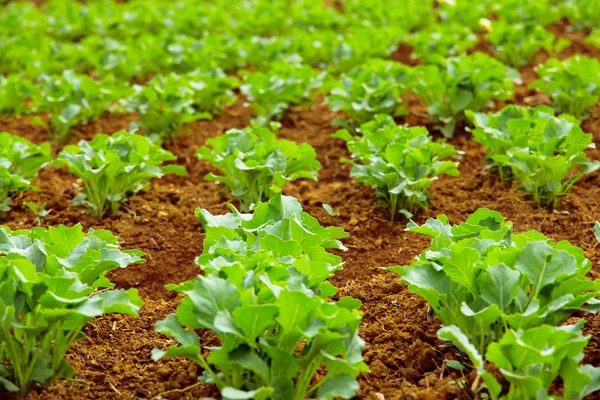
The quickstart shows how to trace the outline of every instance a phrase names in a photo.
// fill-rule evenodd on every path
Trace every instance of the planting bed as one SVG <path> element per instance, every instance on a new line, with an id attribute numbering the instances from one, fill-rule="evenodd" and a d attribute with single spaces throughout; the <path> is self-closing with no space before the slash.
<path id="1" fill-rule="evenodd" d="M 112 272 L 109 277 L 118 288 L 137 288 L 144 302 L 139 318 L 114 314 L 93 319 L 85 328 L 86 340 L 74 343 L 66 358 L 77 370 L 76 378 L 86 382 L 60 381 L 49 387 L 34 388 L 26 399 L 82 398 L 123 399 L 144 398 L 189 399 L 220 396 L 215 387 L 196 381 L 201 369 L 191 361 L 181 358 L 153 361 L 149 355 L 153 348 L 165 349 L 174 344 L 173 338 L 154 332 L 155 323 L 175 311 L 182 297 L 164 289 L 164 284 L 181 282 L 197 276 L 200 270 L 193 260 L 203 251 L 204 232 L 194 210 L 200 206 L 217 215 L 228 212 L 228 203 L 238 204 L 215 183 L 203 180 L 207 173 L 216 171 L 206 162 L 197 160 L 193 153 L 208 140 L 232 128 L 242 128 L 250 124 L 251 110 L 243 106 L 243 96 L 239 93 L 240 100 L 211 121 L 199 121 L 187 124 L 175 139 L 163 147 L 177 155 L 177 164 L 187 167 L 188 177 L 169 175 L 153 181 L 150 188 L 131 197 L 125 207 L 116 214 L 97 219 L 71 203 L 81 183 L 64 168 L 45 167 L 36 180 L 39 192 L 30 191 L 18 196 L 13 207 L 2 223 L 15 230 L 36 227 L 33 214 L 22 203 L 26 201 L 45 202 L 52 211 L 42 226 L 83 224 L 84 228 L 108 229 L 120 238 L 124 249 L 140 249 L 148 262 Z M 321 97 L 313 105 L 292 107 L 282 122 L 278 137 L 314 146 L 322 166 L 318 182 L 300 180 L 285 185 L 284 194 L 296 197 L 307 212 L 322 224 L 342 227 L 351 235 L 343 241 L 349 250 L 340 253 L 346 265 L 329 280 L 339 289 L 339 296 L 351 296 L 362 301 L 363 318 L 359 334 L 366 344 L 362 354 L 371 371 L 359 376 L 360 388 L 356 399 L 440 399 L 471 398 L 469 390 L 463 390 L 463 378 L 469 385 L 475 377 L 444 367 L 444 360 L 461 358 L 454 347 L 443 347 L 436 334 L 441 322 L 428 316 L 426 300 L 410 293 L 396 274 L 386 271 L 385 267 L 408 264 L 430 244 L 430 238 L 405 231 L 407 221 L 391 222 L 385 210 L 379 209 L 373 189 L 350 178 L 350 166 L 340 161 L 350 156 L 343 141 L 329 137 L 337 128 L 330 123 L 344 114 L 331 111 Z M 464 153 L 460 156 L 460 177 L 443 176 L 430 187 L 432 205 L 416 213 L 413 219 L 419 224 L 445 213 L 452 223 L 459 223 L 480 207 L 497 211 L 514 224 L 516 232 L 536 229 L 555 241 L 566 240 L 582 249 L 593 264 L 589 278 L 600 278 L 600 248 L 593 232 L 594 222 L 600 219 L 600 172 L 583 177 L 555 211 L 538 207 L 508 182 L 502 182 L 485 165 L 485 149 L 460 125 L 449 142 Z M 549 58 L 544 52 L 539 52 L 534 62 L 520 69 L 523 83 L 517 87 L 513 99 L 505 102 L 529 106 L 549 103 L 548 99 L 526 86 L 537 78 L 532 66 Z M 127 128 L 138 116 L 105 117 L 78 128 L 70 143 Z M 16 119 L 0 118 L 0 130 L 20 135 L 36 144 L 49 140 L 45 130 L 31 124 L 31 116 Z M 568 321 L 586 318 L 584 332 L 593 336 L 585 351 L 584 362 L 600 366 L 600 316 L 579 313 Z M 552 31 L 571 40 L 573 44 L 559 55 L 560 60 L 579 53 L 600 59 L 600 50 L 583 43 L 584 34 L 568 32 L 565 22 L 551 26 Z M 395 118 L 397 122 L 426 126 L 435 137 L 442 137 L 418 100 L 410 97 L 409 116 Z M 600 145 L 600 117 L 594 115 L 583 123 L 584 132 L 593 134 L 595 144 Z M 411 48 L 404 44 L 390 58 L 408 63 Z M 201 339 L 204 346 L 217 345 L 217 340 L 211 332 L 203 332 Z M 338 216 L 330 216 L 322 207 L 325 202 L 340 212 Z M 590 160 L 600 160 L 600 149 L 586 151 Z M 476 49 L 487 52 L 489 48 L 483 39 Z M 53 142 L 53 154 L 57 154 L 63 146 Z"/>

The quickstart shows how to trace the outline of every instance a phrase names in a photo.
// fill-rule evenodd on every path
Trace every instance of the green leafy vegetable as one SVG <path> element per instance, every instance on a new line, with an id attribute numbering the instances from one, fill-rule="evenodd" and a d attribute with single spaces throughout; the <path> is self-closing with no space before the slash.
<path id="1" fill-rule="evenodd" d="M 436 9 L 439 19 L 444 23 L 459 23 L 469 27 L 475 30 L 479 30 L 481 27 L 481 20 L 489 16 L 490 14 L 490 5 L 488 1 L 483 1 L 475 3 L 469 0 L 454 0 L 452 1 L 443 1 L 438 3 Z"/>
<path id="2" fill-rule="evenodd" d="M 252 204 L 266 200 L 281 189 L 286 183 L 303 178 L 317 180 L 318 172 L 321 166 L 317 159 L 315 150 L 307 143 L 298 144 L 285 140 L 277 140 L 274 133 L 265 128 L 248 127 L 242 130 L 233 129 L 217 137 L 207 140 L 207 145 L 199 149 L 196 154 L 199 159 L 208 161 L 214 166 L 221 170 L 221 175 L 208 174 L 205 179 L 221 182 L 240 202 L 242 209 L 248 210 Z"/>
<path id="3" fill-rule="evenodd" d="M 570 45 L 569 41 L 563 38 L 557 40 L 553 34 L 536 23 L 517 23 L 498 20 L 491 23 L 491 31 L 484 37 L 491 43 L 494 53 L 500 60 L 513 67 L 520 67 L 530 62 L 533 58 L 536 52 L 542 49 L 551 54 L 559 52 Z"/>
<path id="4" fill-rule="evenodd" d="M 69 137 L 73 128 L 79 125 L 84 124 L 102 115 L 122 98 L 128 94 L 129 89 L 127 85 L 113 81 L 106 80 L 98 82 L 85 75 L 79 75 L 70 70 L 65 70 L 61 76 L 41 75 L 38 79 L 40 92 L 35 92 L 33 102 L 38 110 L 50 112 L 49 126 L 37 119 L 39 123 L 47 127 L 55 138 L 62 141 Z"/>
<path id="5" fill-rule="evenodd" d="M 591 44 L 596 47 L 600 49 L 600 28 L 596 28 L 586 37 L 585 42 Z"/>
<path id="6" fill-rule="evenodd" d="M 489 106 L 494 105 L 493 100 L 506 100 L 512 96 L 514 89 L 513 82 L 520 82 L 517 71 L 505 66 L 500 62 L 480 52 L 447 59 L 439 57 L 431 57 L 432 64 L 417 67 L 417 77 L 412 89 L 428 107 L 428 113 L 435 120 L 443 124 L 439 127 L 445 137 L 452 137 L 456 123 L 464 118 L 464 110 L 480 111 Z"/>
<path id="7" fill-rule="evenodd" d="M 538 0 L 532 1 L 510 0 L 504 0 L 501 2 L 491 1 L 492 11 L 496 13 L 500 19 L 512 23 L 531 23 L 543 26 L 549 25 L 558 21 L 561 16 L 561 10 L 553 4 L 558 2 L 551 0 Z"/>
<path id="8" fill-rule="evenodd" d="M 155 77 L 145 86 L 134 86 L 136 93 L 127 103 L 127 107 L 132 111 L 137 111 L 140 115 L 140 124 L 148 134 L 156 134 L 163 138 L 169 138 L 177 134 L 184 124 L 201 119 L 211 119 L 213 114 L 218 113 L 225 107 L 235 102 L 236 98 L 232 91 L 237 85 L 237 80 L 226 76 L 221 70 L 216 69 L 208 72 L 196 72 L 185 75 L 171 74 L 166 76 L 160 75 Z"/>
<path id="9" fill-rule="evenodd" d="M 564 382 L 564 392 L 563 399 L 582 399 L 599 389 L 600 383 L 600 369 L 589 365 L 579 365 L 583 355 L 583 351 L 589 340 L 590 336 L 583 336 L 581 330 L 584 320 L 580 320 L 579 324 L 556 327 L 545 325 L 524 330 L 508 330 L 498 342 L 490 344 L 486 353 L 486 361 L 497 367 L 502 375 L 510 384 L 508 392 L 500 397 L 502 387 L 496 378 L 483 368 L 483 358 L 480 353 L 471 348 L 465 337 L 461 337 L 455 326 L 442 328 L 438 333 L 441 338 L 452 341 L 461 351 L 465 352 L 477 367 L 478 372 L 482 375 L 492 399 L 516 400 L 520 399 L 549 398 L 554 381 L 560 376 Z"/>
<path id="10" fill-rule="evenodd" d="M 48 229 L 42 228 L 12 232 L 6 227 L 0 228 L 0 262 L 0 358 L 0 385 L 9 391 L 24 394 L 35 384 L 49 384 L 58 378 L 73 378 L 75 370 L 64 357 L 72 342 L 86 338 L 81 329 L 93 318 L 106 313 L 116 312 L 136 316 L 142 303 L 136 289 L 124 290 L 105 290 L 114 286 L 104 275 L 115 268 L 123 268 L 135 263 L 143 263 L 143 253 L 137 250 L 120 251 L 116 238 L 108 231 L 90 229 L 86 234 L 79 224 L 71 228 L 63 226 Z"/>
<path id="11" fill-rule="evenodd" d="M 326 297 L 335 295 L 335 288 L 325 280 L 342 266 L 341 257 L 326 252 L 328 248 L 344 249 L 338 239 L 348 235 L 340 228 L 322 228 L 316 220 L 306 213 L 296 199 L 278 194 L 268 202 L 256 205 L 253 214 L 241 214 L 232 207 L 233 213 L 215 217 L 205 210 L 197 210 L 206 234 L 203 253 L 196 261 L 205 273 L 194 280 L 167 287 L 186 295 L 175 314 L 157 324 L 157 331 L 174 337 L 180 345 L 166 350 L 153 350 L 153 359 L 171 356 L 183 356 L 195 361 L 205 370 L 203 380 L 217 385 L 224 398 L 286 399 L 300 400 L 308 398 L 328 399 L 353 397 L 359 387 L 355 376 L 367 369 L 361 354 L 363 343 L 357 334 L 361 317 L 359 301 L 348 297 L 329 302 Z M 213 347 L 205 359 L 197 334 L 183 327 L 194 329 L 204 328 L 214 332 L 220 340 L 220 347 Z M 313 377 L 322 366 L 326 366 L 316 384 Z"/>
<path id="12" fill-rule="evenodd" d="M 562 13 L 569 21 L 572 24 L 578 29 L 583 29 L 600 28 L 600 10 L 597 3 L 593 0 L 566 0 L 561 3 L 559 7 Z"/>
<path id="13" fill-rule="evenodd" d="M 587 112 L 590 107 L 598 102 L 600 98 L 600 62 L 595 59 L 578 55 L 563 61 L 551 59 L 544 64 L 535 68 L 541 78 L 530 84 L 530 88 L 535 88 L 551 97 L 554 107 L 558 112 L 570 114 L 579 119 L 584 119 L 588 116 Z"/>
<path id="14" fill-rule="evenodd" d="M 426 128 L 400 126 L 396 125 L 392 117 L 385 115 L 377 115 L 373 121 L 360 126 L 360 135 L 353 136 L 346 130 L 339 131 L 332 136 L 346 141 L 348 149 L 352 154 L 352 159 L 347 161 L 353 164 L 351 174 L 357 181 L 375 187 L 377 197 L 388 211 L 393 221 L 399 212 L 409 218 L 419 209 L 428 205 L 429 201 L 428 186 L 442 174 L 458 176 L 457 162 L 442 160 L 457 153 L 452 145 L 432 141 Z"/>
<path id="15" fill-rule="evenodd" d="M 31 182 L 37 175 L 40 169 L 44 167 L 51 159 L 51 149 L 48 144 L 36 145 L 29 142 L 25 139 L 15 135 L 12 135 L 3 131 L 0 135 L 0 212 L 6 212 L 10 210 L 11 198 L 18 193 L 28 190 L 35 189 Z"/>
<path id="16" fill-rule="evenodd" d="M 31 111 L 26 103 L 33 95 L 33 93 L 37 91 L 37 87 L 33 83 L 23 76 L 19 74 L 12 74 L 7 76 L 0 76 L 0 115 L 13 116 L 17 116 L 28 113 Z"/>
<path id="17" fill-rule="evenodd" d="M 164 150 L 144 136 L 121 131 L 110 136 L 103 134 L 97 134 L 90 142 L 80 141 L 77 146 L 71 145 L 66 147 L 59 155 L 58 161 L 59 165 L 66 165 L 69 170 L 83 181 L 83 191 L 73 200 L 74 204 L 85 206 L 95 217 L 101 217 L 108 211 L 115 214 L 126 201 L 128 195 L 146 188 L 150 179 L 155 178 L 160 178 L 165 174 L 172 173 L 183 176 L 187 174 L 184 167 L 173 165 L 161 165 L 166 161 L 177 159 L 171 152 Z"/>
<path id="18" fill-rule="evenodd" d="M 591 134 L 585 134 L 571 116 L 555 117 L 551 109 L 547 107 L 529 108 L 510 105 L 497 113 L 489 114 L 466 112 L 476 127 L 473 131 L 474 139 L 485 146 L 489 165 L 500 173 L 501 179 L 516 179 L 520 182 L 524 191 L 532 195 L 535 202 L 542 206 L 552 205 L 556 207 L 561 198 L 569 192 L 575 183 L 585 175 L 600 168 L 600 162 L 588 160 L 584 150 L 595 147 Z"/>
<path id="19" fill-rule="evenodd" d="M 427 60 L 428 57 L 435 54 L 445 57 L 457 56 L 464 53 L 478 42 L 478 38 L 469 27 L 460 22 L 452 22 L 454 23 L 435 24 L 430 26 L 411 35 L 408 41 L 410 45 L 414 47 L 413 55 L 420 60 Z"/>
<path id="20" fill-rule="evenodd" d="M 255 124 L 262 127 L 268 126 L 273 121 L 282 119 L 289 105 L 297 105 L 309 103 L 315 98 L 317 89 L 321 87 L 326 74 L 307 66 L 281 62 L 272 64 L 267 72 L 258 71 L 253 73 L 246 71 L 240 73 L 244 80 L 240 88 L 242 92 L 247 98 L 256 114 Z"/>
<path id="21" fill-rule="evenodd" d="M 536 230 L 514 235 L 511 222 L 505 222 L 501 214 L 485 209 L 479 209 L 460 225 L 450 225 L 446 216 L 430 219 L 422 227 L 410 222 L 407 230 L 432 237 L 432 244 L 409 267 L 396 267 L 391 270 L 402 275 L 402 281 L 408 285 L 410 291 L 426 299 L 445 326 L 456 325 L 480 354 L 484 354 L 490 343 L 500 340 L 507 329 L 529 329 L 545 324 L 560 325 L 576 310 L 597 312 L 600 307 L 600 280 L 590 281 L 585 276 L 590 271 L 591 263 L 585 256 L 582 250 L 564 241 L 555 243 Z"/>
<path id="22" fill-rule="evenodd" d="M 355 68 L 348 74 L 342 75 L 338 86 L 332 90 L 330 95 L 326 99 L 332 110 L 345 112 L 349 122 L 352 126 L 357 126 L 370 120 L 377 114 L 388 114 L 401 115 L 406 114 L 406 110 L 400 106 L 402 100 L 400 96 L 408 90 L 412 75 L 410 68 L 395 62 L 377 59 L 373 59 Z"/>

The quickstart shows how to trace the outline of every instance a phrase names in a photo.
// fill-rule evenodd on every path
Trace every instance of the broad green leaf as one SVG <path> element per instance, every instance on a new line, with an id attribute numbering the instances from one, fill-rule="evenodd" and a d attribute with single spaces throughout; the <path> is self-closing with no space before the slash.
<path id="1" fill-rule="evenodd" d="M 506 311 L 516 296 L 518 291 L 518 285 L 520 273 L 502 264 L 495 266 L 488 266 L 486 274 L 482 274 L 480 280 L 480 293 L 482 298 L 490 304 L 496 304 L 502 311 Z"/>
<path id="2" fill-rule="evenodd" d="M 345 375 L 335 375 L 324 382 L 319 388 L 317 395 L 317 400 L 330 400 L 336 398 L 350 399 L 354 396 L 359 388 L 358 382 L 356 380 L 353 376 Z"/>

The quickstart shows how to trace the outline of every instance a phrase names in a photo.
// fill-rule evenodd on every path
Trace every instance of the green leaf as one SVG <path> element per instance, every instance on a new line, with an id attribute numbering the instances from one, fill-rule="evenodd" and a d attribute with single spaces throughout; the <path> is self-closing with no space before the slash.
<path id="1" fill-rule="evenodd" d="M 102 299 L 102 306 L 105 313 L 117 313 L 126 314 L 134 316 L 137 316 L 140 308 L 143 304 L 136 289 L 131 289 L 127 290 L 113 290 L 101 292 L 96 296 Z"/>
<path id="2" fill-rule="evenodd" d="M 483 357 L 476 348 L 469 340 L 467 336 L 456 326 L 445 326 L 440 329 L 437 334 L 440 339 L 449 341 L 462 352 L 465 353 L 478 371 L 483 371 L 484 365 Z"/>
<path id="3" fill-rule="evenodd" d="M 464 370 L 465 368 L 459 361 L 453 360 L 444 360 L 445 364 L 450 368 L 456 370 Z"/>
<path id="4" fill-rule="evenodd" d="M 480 280 L 480 292 L 482 299 L 491 304 L 495 304 L 503 311 L 507 310 L 516 297 L 519 287 L 518 285 L 520 273 L 502 264 L 501 265 L 491 266 L 487 268 L 486 274 L 482 274 Z"/>
<path id="5" fill-rule="evenodd" d="M 299 292 L 291 292 L 283 291 L 278 299 L 279 315 L 275 318 L 285 332 L 291 332 L 295 329 L 302 329 L 308 325 L 307 316 L 319 305 L 317 299 L 308 297 L 306 294 Z"/>
<path id="6" fill-rule="evenodd" d="M 269 365 L 254 352 L 246 346 L 241 346 L 229 353 L 229 360 L 230 362 L 239 364 L 242 368 L 252 371 L 258 375 L 265 383 L 270 381 L 270 376 Z"/>
<path id="7" fill-rule="evenodd" d="M 6 390 L 9 392 L 18 392 L 20 389 L 14 384 L 8 380 L 2 377 L 0 377 L 0 383 L 4 388 Z"/>
<path id="8" fill-rule="evenodd" d="M 339 211 L 333 209 L 329 204 L 325 203 L 323 203 L 322 206 L 327 212 L 329 215 L 335 217 L 335 216 L 339 216 Z"/>
<path id="9" fill-rule="evenodd" d="M 551 246 L 544 242 L 536 242 L 527 244 L 520 255 L 518 256 L 515 268 L 527 276 L 530 283 L 533 285 L 534 299 L 542 288 L 556 281 L 561 277 L 570 275 L 577 272 L 574 257 L 563 251 L 554 251 Z"/>
<path id="10" fill-rule="evenodd" d="M 235 309 L 232 314 L 236 326 L 240 328 L 249 342 L 254 342 L 256 338 L 262 335 L 266 329 L 272 326 L 275 317 L 278 311 L 277 307 L 269 305 L 251 305 L 247 306 L 243 306 Z"/>
<path id="11" fill-rule="evenodd" d="M 221 394 L 224 400 L 245 400 L 249 399 L 260 400 L 265 400 L 269 398 L 273 392 L 273 388 L 269 387 L 262 387 L 255 390 L 250 391 L 246 391 L 240 390 L 230 387 L 226 387 L 221 390 Z"/>
<path id="12" fill-rule="evenodd" d="M 354 377 L 349 375 L 336 375 L 327 379 L 319 388 L 317 394 L 317 400 L 330 400 L 337 397 L 345 399 L 349 399 L 354 396 L 359 388 L 358 383 Z"/>
<path id="13" fill-rule="evenodd" d="M 476 250 L 468 247 L 460 247 L 456 246 L 451 249 L 450 255 L 444 262 L 444 273 L 454 282 L 466 287 L 473 295 L 477 295 L 477 290 L 475 287 L 475 279 L 477 275 L 478 263 L 480 259 L 479 254 Z"/>

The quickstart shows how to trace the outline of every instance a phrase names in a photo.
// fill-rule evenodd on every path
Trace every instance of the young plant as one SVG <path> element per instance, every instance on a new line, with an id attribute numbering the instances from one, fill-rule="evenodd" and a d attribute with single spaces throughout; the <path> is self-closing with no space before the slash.
<path id="1" fill-rule="evenodd" d="M 492 49 L 499 60 L 513 67 L 519 67 L 527 64 L 532 60 L 536 52 L 542 49 L 550 54 L 557 53 L 571 44 L 567 39 L 556 39 L 554 35 L 536 23 L 515 23 L 499 20 L 491 22 L 491 30 L 485 37 L 488 42 L 492 45 Z"/>
<path id="2" fill-rule="evenodd" d="M 566 0 L 560 4 L 559 8 L 563 16 L 567 18 L 572 25 L 577 29 L 583 29 L 587 30 L 600 27 L 600 8 L 595 0 Z"/>
<path id="3" fill-rule="evenodd" d="M 297 105 L 310 103 L 315 97 L 318 89 L 322 86 L 326 73 L 316 70 L 309 66 L 290 63 L 279 62 L 270 65 L 270 69 L 266 72 L 255 72 L 241 71 L 240 74 L 243 78 L 243 82 L 240 87 L 241 91 L 247 98 L 249 104 L 256 113 L 254 124 L 261 127 L 269 126 L 272 121 L 278 121 L 284 117 L 289 105 Z"/>
<path id="4" fill-rule="evenodd" d="M 338 31 L 334 32 L 338 39 L 330 46 L 324 43 L 323 48 L 327 55 L 328 65 L 328 70 L 332 73 L 338 75 L 342 72 L 347 72 L 373 59 L 381 58 L 386 59 L 397 49 L 399 44 L 406 34 L 403 26 L 395 25 L 383 26 L 379 25 L 375 26 L 365 26 L 361 24 L 352 27 L 345 35 L 340 36 Z M 308 49 L 315 49 L 314 33 L 310 31 Z M 305 52 L 301 52 L 303 59 L 307 57 Z"/>
<path id="5" fill-rule="evenodd" d="M 37 110 L 49 113 L 49 125 L 37 118 L 35 122 L 47 128 L 58 141 L 65 141 L 70 135 L 73 128 L 96 118 L 108 111 L 120 99 L 128 94 L 129 87 L 125 84 L 109 80 L 98 82 L 85 75 L 76 74 L 71 70 L 65 70 L 61 76 L 55 76 L 42 74 L 39 78 L 39 91 L 34 94 L 33 104 Z"/>
<path id="6" fill-rule="evenodd" d="M 160 63 L 160 52 L 164 58 L 163 42 L 147 34 L 132 40 L 122 40 L 102 35 L 93 35 L 85 37 L 81 41 L 83 54 L 86 62 L 96 75 L 102 78 L 113 76 L 117 79 L 127 81 L 134 79 L 144 79 L 150 74 L 157 74 L 161 72 Z"/>
<path id="7" fill-rule="evenodd" d="M 597 312 L 600 307 L 600 280 L 591 281 L 585 277 L 591 268 L 591 263 L 585 256 L 582 250 L 565 241 L 554 243 L 540 232 L 530 231 L 515 235 L 511 222 L 505 221 L 501 215 L 488 209 L 479 209 L 459 225 L 450 225 L 445 215 L 428 220 L 422 227 L 410 222 L 406 230 L 432 237 L 431 246 L 420 254 L 410 266 L 391 268 L 402 276 L 401 281 L 407 284 L 410 291 L 426 299 L 444 326 L 456 326 L 480 354 L 484 354 L 490 343 L 500 340 L 508 329 L 529 329 L 545 324 L 558 326 L 577 310 Z"/>
<path id="8" fill-rule="evenodd" d="M 42 225 L 45 219 L 50 213 L 53 210 L 49 209 L 46 209 L 47 203 L 48 202 L 44 202 L 39 205 L 33 202 L 24 202 L 24 204 L 34 215 L 36 222 L 38 226 Z"/>
<path id="9" fill-rule="evenodd" d="M 478 38 L 469 27 L 461 22 L 446 23 L 434 24 L 427 28 L 418 31 L 410 36 L 408 43 L 414 48 L 413 52 L 413 56 L 423 61 L 427 60 L 430 55 L 437 54 L 443 57 L 459 56 L 478 43 Z"/>
<path id="10" fill-rule="evenodd" d="M 412 75 L 410 68 L 399 63 L 385 60 L 373 59 L 355 68 L 348 74 L 342 75 L 338 86 L 332 90 L 326 100 L 333 111 L 342 111 L 346 113 L 348 122 L 351 126 L 358 126 L 372 119 L 378 114 L 404 115 L 408 112 L 400 105 L 402 101 L 401 97 L 408 89 Z"/>
<path id="11" fill-rule="evenodd" d="M 457 122 L 463 119 L 465 110 L 480 111 L 494 104 L 494 100 L 505 100 L 512 97 L 514 89 L 513 83 L 521 81 L 517 72 L 483 53 L 477 52 L 469 55 L 446 59 L 439 57 L 431 57 L 432 64 L 417 67 L 416 81 L 413 86 L 413 90 L 428 107 L 428 113 L 433 119 L 442 124 L 439 128 L 446 137 L 452 137 Z"/>
<path id="12" fill-rule="evenodd" d="M 155 178 L 160 178 L 165 174 L 172 173 L 182 176 L 186 175 L 186 168 L 175 165 L 162 165 L 166 161 L 177 159 L 172 153 L 163 149 L 146 137 L 132 133 L 121 131 L 110 136 L 103 134 L 97 134 L 92 141 L 80 141 L 78 145 L 66 146 L 58 156 L 58 165 L 66 165 L 70 172 L 82 180 L 83 184 L 82 192 L 73 201 L 75 205 L 81 205 L 87 208 L 91 214 L 97 217 L 102 217 L 108 210 L 114 215 L 126 201 L 127 196 L 146 188 L 150 179 Z"/>
<path id="13" fill-rule="evenodd" d="M 177 134 L 184 124 L 201 119 L 212 119 L 212 114 L 220 112 L 224 107 L 235 102 L 235 96 L 231 90 L 237 83 L 236 79 L 225 76 L 223 72 L 219 70 L 205 72 L 197 72 L 185 75 L 172 74 L 164 76 L 160 74 L 154 78 L 145 86 L 134 85 L 136 93 L 127 103 L 127 108 L 140 114 L 140 124 L 146 133 L 155 134 L 162 138 L 168 139 Z"/>
<path id="14" fill-rule="evenodd" d="M 551 59 L 544 64 L 537 67 L 536 71 L 541 77 L 529 86 L 535 88 L 551 97 L 553 105 L 557 112 L 570 114 L 579 119 L 587 119 L 589 108 L 600 100 L 600 62 L 595 59 L 578 55 L 563 61 Z"/>
<path id="15" fill-rule="evenodd" d="M 501 178 L 505 180 L 519 180 L 524 191 L 532 195 L 535 202 L 542 206 L 551 205 L 555 208 L 559 202 L 572 188 L 575 183 L 585 175 L 600 168 L 600 162 L 588 160 L 584 150 L 595 147 L 591 134 L 585 134 L 571 116 L 554 117 L 552 109 L 545 107 L 530 108 L 510 105 L 498 112 L 489 114 L 466 112 L 476 128 L 472 130 L 475 141 L 485 145 L 488 165 L 499 172 Z"/>
<path id="16" fill-rule="evenodd" d="M 585 42 L 590 44 L 598 48 L 600 48 L 600 27 L 595 29 L 586 37 Z"/>
<path id="17" fill-rule="evenodd" d="M 221 175 L 208 174 L 205 179 L 219 182 L 231 191 L 232 195 L 240 201 L 242 210 L 249 210 L 251 205 L 266 200 L 281 189 L 286 183 L 303 178 L 317 180 L 318 172 L 321 166 L 317 159 L 315 150 L 307 143 L 298 144 L 285 140 L 277 140 L 274 133 L 265 128 L 248 127 L 242 130 L 233 129 L 217 137 L 207 140 L 207 145 L 199 149 L 196 154 L 199 159 L 208 161 L 215 167 L 221 169 Z"/>
<path id="18" fill-rule="evenodd" d="M 112 290 L 113 285 L 105 276 L 110 270 L 144 262 L 142 253 L 137 250 L 121 251 L 116 238 L 108 231 L 90 229 L 86 234 L 80 224 L 70 228 L 61 225 L 55 228 L 38 228 L 13 232 L 4 226 L 0 230 L 0 269 L 0 385 L 10 392 L 19 392 L 23 396 L 35 384 L 50 384 L 59 378 L 73 378 L 76 370 L 65 360 L 65 355 L 73 341 L 85 339 L 82 329 L 93 317 L 114 312 L 136 316 L 142 303 L 136 289 L 124 290 Z"/>
<path id="19" fill-rule="evenodd" d="M 18 193 L 36 188 L 30 183 L 37 175 L 40 169 L 50 162 L 52 158 L 51 153 L 51 149 L 48 144 L 36 145 L 29 142 L 24 138 L 4 132 L 0 133 L 0 212 L 6 212 L 10 210 L 11 198 Z"/>
<path id="20" fill-rule="evenodd" d="M 212 115 L 220 114 L 225 108 L 237 102 L 237 96 L 232 90 L 238 88 L 240 82 L 236 78 L 227 76 L 220 68 L 214 68 L 209 70 L 196 70 L 186 75 L 190 80 L 189 84 L 194 91 L 194 104 L 197 110 L 204 112 L 208 112 Z"/>
<path id="21" fill-rule="evenodd" d="M 524 330 L 508 330 L 499 341 L 490 344 L 484 357 L 472 345 L 456 326 L 444 327 L 438 333 L 440 338 L 451 341 L 457 348 L 467 355 L 484 381 L 491 398 L 509 400 L 556 398 L 551 396 L 553 384 L 559 376 L 564 383 L 562 399 L 583 399 L 600 389 L 600 369 L 589 364 L 579 365 L 584 355 L 583 351 L 591 336 L 584 336 L 581 331 L 584 320 L 580 320 L 576 325 L 556 326 L 544 325 Z M 497 378 L 485 369 L 484 362 L 496 367 L 504 379 L 509 383 L 508 392 L 500 396 L 503 388 Z"/>
<path id="22" fill-rule="evenodd" d="M 22 75 L 18 74 L 12 74 L 7 76 L 0 76 L 0 115 L 5 116 L 17 116 L 28 113 L 30 110 L 26 103 L 33 95 L 37 88 L 29 79 Z"/>
<path id="23" fill-rule="evenodd" d="M 481 28 L 480 21 L 490 15 L 490 6 L 487 1 L 479 2 L 475 3 L 469 0 L 454 0 L 449 2 L 445 1 L 438 3 L 436 10 L 440 21 L 447 24 L 450 23 L 460 23 L 474 30 L 478 30 Z"/>
<path id="24" fill-rule="evenodd" d="M 377 115 L 373 121 L 360 126 L 360 135 L 352 136 L 346 129 L 337 132 L 332 136 L 346 141 L 348 149 L 352 154 L 352 159 L 347 161 L 353 165 L 350 175 L 358 182 L 365 183 L 375 188 L 377 197 L 389 213 L 393 222 L 399 212 L 409 218 L 419 209 L 427 206 L 429 202 L 428 186 L 442 174 L 459 176 L 458 162 L 442 160 L 457 153 L 453 146 L 445 143 L 432 141 L 426 128 L 398 126 L 390 115 Z"/>
<path id="25" fill-rule="evenodd" d="M 191 359 L 204 369 L 202 381 L 216 384 L 223 398 L 298 400 L 313 398 L 327 400 L 335 398 L 352 398 L 358 389 L 357 374 L 367 370 L 360 353 L 364 343 L 357 335 L 361 318 L 360 301 L 347 297 L 334 301 L 328 300 L 337 290 L 326 280 L 343 265 L 341 258 L 325 251 L 330 248 L 344 249 L 338 239 L 348 236 L 341 228 L 322 228 L 315 219 L 303 211 L 297 200 L 278 194 L 268 202 L 256 205 L 253 214 L 241 214 L 232 207 L 233 213 L 215 217 L 205 210 L 197 211 L 206 233 L 203 254 L 196 260 L 204 273 L 191 281 L 166 287 L 186 295 L 175 313 L 157 324 L 157 331 L 173 337 L 181 344 L 165 350 L 153 349 L 153 359 L 181 356 Z M 193 329 L 208 329 L 215 333 L 220 342 L 220 347 L 211 347 L 207 357 Z M 318 382 L 314 379 L 318 370 L 321 374 Z"/>
<path id="26" fill-rule="evenodd" d="M 400 7 L 381 7 L 381 2 L 377 0 L 348 0 L 344 2 L 344 14 L 350 22 L 360 25 L 366 23 L 380 25 L 392 25 L 397 24 L 402 26 L 408 31 L 415 31 L 435 22 L 435 14 L 431 11 L 435 8 L 433 0 L 403 0 Z"/>
<path id="27" fill-rule="evenodd" d="M 520 0 L 505 0 L 501 2 L 491 2 L 491 11 L 498 15 L 499 19 L 511 23 L 523 23 L 534 24 L 542 26 L 546 26 L 557 22 L 561 17 L 561 10 L 555 6 L 556 0 L 550 0 L 522 1 Z"/>

